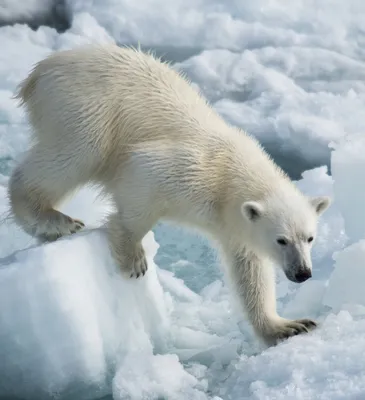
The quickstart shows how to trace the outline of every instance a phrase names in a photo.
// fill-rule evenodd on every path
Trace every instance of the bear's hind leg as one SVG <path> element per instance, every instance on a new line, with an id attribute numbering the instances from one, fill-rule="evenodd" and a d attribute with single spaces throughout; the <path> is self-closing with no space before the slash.
<path id="1" fill-rule="evenodd" d="M 27 233 L 43 242 L 53 241 L 65 235 L 69 235 L 75 233 L 84 227 L 84 223 L 80 220 L 74 219 L 54 208 L 64 197 L 77 187 L 80 182 L 75 178 L 77 167 L 72 164 L 72 158 L 51 152 L 37 145 L 31 149 L 23 162 L 15 168 L 10 179 L 8 192 L 9 196 L 11 209 L 15 222 L 23 228 Z"/>

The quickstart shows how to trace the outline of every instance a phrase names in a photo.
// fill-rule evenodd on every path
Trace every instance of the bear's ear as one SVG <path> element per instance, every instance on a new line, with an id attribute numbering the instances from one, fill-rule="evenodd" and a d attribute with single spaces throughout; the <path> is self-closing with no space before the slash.
<path id="1" fill-rule="evenodd" d="M 330 205 L 331 204 L 331 200 L 330 197 L 325 196 L 321 196 L 319 197 L 314 197 L 309 199 L 310 203 L 314 208 L 317 214 L 317 215 L 321 215 Z"/>
<path id="2" fill-rule="evenodd" d="M 247 220 L 251 221 L 255 221 L 260 218 L 264 211 L 264 210 L 263 206 L 259 203 L 255 201 L 246 201 L 248 202 L 244 202 L 241 206 L 241 211 L 243 215 Z"/>

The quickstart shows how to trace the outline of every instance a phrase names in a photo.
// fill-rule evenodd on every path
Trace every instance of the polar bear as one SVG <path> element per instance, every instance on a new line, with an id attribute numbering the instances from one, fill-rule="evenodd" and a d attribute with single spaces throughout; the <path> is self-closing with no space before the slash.
<path id="1" fill-rule="evenodd" d="M 146 273 L 147 263 L 141 240 L 159 220 L 170 220 L 198 229 L 218 245 L 247 316 L 258 336 L 270 346 L 283 339 L 313 329 L 317 323 L 308 319 L 291 321 L 280 317 L 276 310 L 275 285 L 273 265 L 280 265 L 290 281 L 303 282 L 311 277 L 311 248 L 315 238 L 318 219 L 331 202 L 329 197 L 310 198 L 302 194 L 253 137 L 237 128 L 226 123 L 184 76 L 151 54 L 129 47 L 122 48 L 110 44 L 85 46 L 56 53 L 41 61 L 20 85 L 16 96 L 25 107 L 32 127 L 32 146 L 24 159 L 14 170 L 9 183 L 9 198 L 14 219 L 25 231 L 43 241 L 52 241 L 81 229 L 84 225 L 81 221 L 68 216 L 55 209 L 65 196 L 80 186 L 91 182 L 100 186 L 114 201 L 116 212 L 108 217 L 106 225 L 111 252 L 126 277 L 140 277 Z"/>

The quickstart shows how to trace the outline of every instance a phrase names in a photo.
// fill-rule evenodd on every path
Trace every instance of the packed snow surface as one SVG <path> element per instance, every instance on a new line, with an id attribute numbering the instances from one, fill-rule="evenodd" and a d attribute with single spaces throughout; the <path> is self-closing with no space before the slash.
<path id="1" fill-rule="evenodd" d="M 62 34 L 45 25 L 34 31 L 24 24 L 0 27 L 0 274 L 0 398 L 42 399 L 89 400 L 97 399 L 136 400 L 154 399 L 183 400 L 359 400 L 365 398 L 365 292 L 362 285 L 365 280 L 365 117 L 365 70 L 364 33 L 365 3 L 361 0 L 278 1 L 156 0 L 137 2 L 130 0 L 67 0 L 72 27 Z M 86 222 L 87 230 L 42 247 L 15 226 L 8 217 L 6 187 L 11 168 L 29 144 L 29 128 L 23 112 L 12 98 L 15 87 L 28 73 L 33 64 L 54 51 L 71 48 L 84 43 L 112 41 L 121 44 L 139 44 L 174 62 L 174 68 L 184 71 L 227 121 L 249 131 L 261 140 L 275 158 L 297 181 L 297 185 L 308 195 L 332 195 L 334 203 L 320 221 L 318 237 L 313 249 L 313 278 L 301 285 L 291 283 L 279 272 L 277 282 L 278 311 L 287 318 L 310 317 L 319 321 L 320 327 L 310 334 L 298 336 L 268 349 L 257 341 L 230 291 L 213 250 L 205 239 L 166 225 L 159 225 L 142 240 L 148 256 L 149 271 L 142 280 L 124 280 L 110 257 L 102 224 L 112 205 L 91 188 L 83 188 L 62 210 Z M 44 14 L 54 3 L 45 0 L 18 2 L 0 1 L 0 20 L 9 21 Z"/>

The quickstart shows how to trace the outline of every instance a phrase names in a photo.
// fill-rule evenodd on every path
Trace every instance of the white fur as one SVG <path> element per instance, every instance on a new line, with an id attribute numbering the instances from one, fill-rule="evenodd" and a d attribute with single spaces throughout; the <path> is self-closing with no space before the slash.
<path id="1" fill-rule="evenodd" d="M 309 236 L 315 236 L 318 215 L 330 204 L 327 198 L 306 199 L 264 151 L 255 139 L 225 122 L 190 85 L 188 80 L 151 55 L 136 50 L 109 45 L 104 47 L 92 46 L 56 53 L 39 63 L 20 87 L 18 96 L 25 105 L 33 129 L 34 143 L 24 161 L 14 170 L 8 190 L 15 220 L 29 233 L 45 240 L 53 240 L 81 229 L 82 223 L 59 212 L 55 208 L 71 191 L 88 182 L 99 184 L 113 198 L 118 211 L 109 217 L 108 228 L 111 251 L 123 272 L 130 276 L 144 274 L 147 268 L 141 239 L 160 219 L 168 219 L 199 228 L 220 245 L 244 307 L 258 335 L 271 345 L 278 340 L 309 329 L 315 324 L 310 321 L 287 321 L 277 316 L 272 262 L 279 263 L 292 281 L 298 272 L 311 271 Z M 277 238 L 285 238 L 286 245 L 277 244 Z"/>

